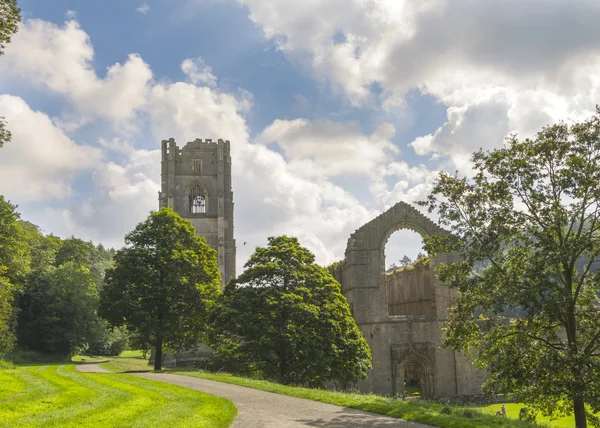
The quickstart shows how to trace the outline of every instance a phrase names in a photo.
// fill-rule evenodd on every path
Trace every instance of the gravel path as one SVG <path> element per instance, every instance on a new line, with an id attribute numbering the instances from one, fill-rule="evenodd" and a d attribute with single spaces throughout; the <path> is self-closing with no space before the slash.
<path id="1" fill-rule="evenodd" d="M 132 375 L 148 379 L 166 382 L 226 398 L 232 401 L 238 410 L 238 414 L 232 428 L 285 428 L 308 427 L 352 428 L 368 427 L 373 428 L 432 428 L 430 426 L 337 406 L 304 399 L 286 396 L 225 383 L 202 379 L 188 376 L 157 373 L 136 373 Z"/>
<path id="2" fill-rule="evenodd" d="M 102 368 L 96 363 L 80 363 L 76 365 L 76 370 L 80 372 L 87 373 L 110 373 L 109 371 Z"/>

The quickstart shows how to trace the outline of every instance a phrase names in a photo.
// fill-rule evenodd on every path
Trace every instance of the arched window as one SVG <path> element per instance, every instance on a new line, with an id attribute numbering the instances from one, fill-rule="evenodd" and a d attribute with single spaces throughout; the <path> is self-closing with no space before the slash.
<path id="1" fill-rule="evenodd" d="M 189 196 L 189 205 L 190 213 L 196 214 L 199 213 L 206 213 L 206 199 L 203 188 L 197 184 L 190 189 Z"/>

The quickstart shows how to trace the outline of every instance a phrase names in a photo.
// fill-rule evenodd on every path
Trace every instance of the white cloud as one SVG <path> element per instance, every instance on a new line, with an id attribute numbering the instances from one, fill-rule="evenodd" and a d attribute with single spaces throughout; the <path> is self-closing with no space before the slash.
<path id="1" fill-rule="evenodd" d="M 201 57 L 194 58 L 196 59 L 189 58 L 183 61 L 181 65 L 181 69 L 188 77 L 193 84 L 203 84 L 212 87 L 216 85 L 216 77 L 212 73 L 211 67 L 207 65 Z"/>
<path id="2" fill-rule="evenodd" d="M 402 107 L 407 90 L 417 89 L 436 98 L 448 107 L 448 122 L 430 136 L 420 136 L 411 144 L 418 154 L 436 157 L 449 156 L 452 168 L 465 161 L 466 153 L 478 148 L 498 147 L 507 133 L 514 132 L 529 136 L 545 125 L 561 119 L 575 119 L 591 114 L 600 94 L 600 32 L 596 29 L 600 15 L 600 3 L 588 1 L 574 2 L 545 2 L 514 0 L 493 3 L 462 0 L 405 0 L 309 0 L 292 4 L 285 0 L 240 0 L 249 8 L 250 18 L 262 28 L 266 38 L 272 39 L 289 58 L 309 68 L 317 78 L 329 80 L 334 90 L 343 91 L 354 105 L 372 105 L 374 95 L 369 88 L 375 81 L 383 90 L 379 100 L 383 109 Z M 556 28 L 569 29 L 560 33 Z"/>
<path id="3" fill-rule="evenodd" d="M 79 200 L 74 204 L 63 209 L 46 209 L 48 221 L 54 225 L 53 231 L 60 236 L 74 235 L 83 239 L 104 243 L 104 245 L 118 248 L 122 246 L 124 235 L 133 229 L 137 223 L 144 220 L 151 210 L 157 210 L 160 173 L 160 150 L 138 150 L 131 152 L 121 163 L 109 162 L 99 164 L 91 176 L 99 191 L 87 200 Z"/>
<path id="4" fill-rule="evenodd" d="M 75 19 L 77 16 L 77 12 L 74 10 L 67 10 L 65 13 L 65 17 L 68 19 Z"/>
<path id="5" fill-rule="evenodd" d="M 388 162 L 391 154 L 398 153 L 398 149 L 388 140 L 396 133 L 393 125 L 386 123 L 382 124 L 372 135 L 364 135 L 356 123 L 338 123 L 327 120 L 313 122 L 303 119 L 294 120 L 276 120 L 258 135 L 257 142 L 264 144 L 277 143 L 283 150 L 290 163 L 290 168 L 300 175 L 329 177 L 346 174 L 368 174 L 378 165 Z"/>
<path id="6" fill-rule="evenodd" d="M 231 141 L 236 238 L 238 242 L 238 265 L 239 269 L 257 245 L 265 245 L 267 236 L 286 234 L 299 237 L 301 242 L 316 252 L 318 259 L 321 263 L 328 263 L 340 258 L 343 253 L 348 235 L 377 212 L 369 210 L 342 188 L 335 186 L 324 178 L 315 180 L 298 173 L 287 163 L 283 156 L 262 145 L 251 144 L 243 114 L 246 110 L 246 96 L 236 97 L 213 88 L 196 86 L 190 83 L 177 82 L 172 84 L 156 85 L 151 92 L 148 110 L 152 118 L 153 132 L 157 140 L 174 137 L 180 146 L 196 138 L 226 139 Z M 380 130 L 384 137 L 389 137 L 390 128 Z"/>
<path id="7" fill-rule="evenodd" d="M 82 120 L 78 117 L 91 118 L 99 116 L 119 121 L 131 120 L 139 108 L 145 104 L 152 73 L 148 65 L 136 54 L 130 54 L 124 64 L 116 63 L 109 67 L 104 78 L 99 78 L 93 68 L 94 49 L 88 36 L 74 20 L 68 21 L 61 27 L 46 21 L 32 19 L 24 22 L 6 50 L 6 55 L 0 63 L 0 72 L 7 77 L 27 79 L 27 84 L 39 85 L 65 97 L 73 104 L 76 112 L 69 112 L 73 117 L 73 123 Z"/>
<path id="8" fill-rule="evenodd" d="M 146 13 L 150 10 L 150 6 L 146 3 L 143 3 L 142 5 L 135 9 L 139 12 L 143 14 L 148 14 Z"/>
<path id="9" fill-rule="evenodd" d="M 76 144 L 51 122 L 50 118 L 44 113 L 32 110 L 22 98 L 8 95 L 0 95 L 0 111 L 6 116 L 13 139 L 0 150 L 0 193 L 16 201 L 27 201 L 65 198 L 73 194 L 72 183 L 77 174 L 97 167 L 102 161 L 101 150 Z"/>

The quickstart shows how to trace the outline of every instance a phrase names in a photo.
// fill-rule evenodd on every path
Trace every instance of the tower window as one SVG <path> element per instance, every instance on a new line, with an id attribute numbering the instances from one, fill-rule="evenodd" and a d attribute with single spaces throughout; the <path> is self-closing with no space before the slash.
<path id="1" fill-rule="evenodd" d="M 190 213 L 196 214 L 199 213 L 206 213 L 206 199 L 203 188 L 197 184 L 191 188 L 189 195 L 189 201 Z"/>
<path id="2" fill-rule="evenodd" d="M 192 160 L 192 170 L 197 172 L 201 172 L 202 166 L 202 160 L 200 159 L 196 159 Z"/>

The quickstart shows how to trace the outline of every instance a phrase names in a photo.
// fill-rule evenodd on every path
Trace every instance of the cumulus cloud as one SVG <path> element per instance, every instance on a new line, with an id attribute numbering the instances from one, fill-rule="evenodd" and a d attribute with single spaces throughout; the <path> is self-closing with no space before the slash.
<path id="1" fill-rule="evenodd" d="M 159 139 L 174 137 L 180 146 L 196 138 L 226 139 L 231 141 L 236 238 L 239 243 L 248 242 L 238 246 L 238 265 L 239 269 L 257 245 L 265 245 L 267 236 L 282 234 L 298 236 L 302 243 L 313 250 L 321 263 L 330 263 L 340 258 L 344 251 L 347 238 L 352 231 L 378 212 L 368 209 L 348 192 L 323 178 L 316 180 L 297 173 L 282 155 L 261 144 L 253 144 L 249 139 L 249 132 L 243 114 L 246 109 L 246 97 L 237 97 L 213 88 L 197 86 L 190 83 L 177 82 L 170 84 L 159 84 L 152 89 L 148 109 L 152 119 L 154 135 Z M 384 128 L 379 131 L 387 139 L 390 130 Z"/>
<path id="2" fill-rule="evenodd" d="M 324 120 L 313 122 L 303 119 L 293 120 L 276 120 L 258 135 L 257 142 L 264 144 L 275 143 L 282 149 L 285 155 L 290 162 L 290 167 L 299 174 L 309 176 L 319 176 L 328 177 L 346 174 L 369 174 L 376 166 L 388 162 L 390 154 L 398 153 L 398 148 L 388 140 L 396 133 L 393 125 L 387 123 L 381 124 L 372 135 L 364 135 L 356 123 L 340 123 Z"/>
<path id="3" fill-rule="evenodd" d="M 211 87 L 216 85 L 216 77 L 212 73 L 212 68 L 206 64 L 201 57 L 198 57 L 193 59 L 191 58 L 186 59 L 182 62 L 181 67 L 182 70 L 188 77 L 193 84 L 203 84 Z"/>
<path id="4" fill-rule="evenodd" d="M 98 149 L 76 144 L 51 122 L 50 118 L 44 113 L 32 110 L 24 100 L 18 97 L 7 95 L 0 95 L 0 111 L 7 117 L 12 135 L 12 140 L 1 149 L 0 156 L 0 193 L 16 201 L 29 201 L 67 198 L 73 194 L 72 181 L 79 173 L 91 170 L 102 162 L 102 153 Z"/>
<path id="5" fill-rule="evenodd" d="M 70 113 L 75 116 L 94 118 L 99 116 L 118 121 L 133 119 L 137 109 L 144 105 L 152 75 L 150 68 L 137 54 L 130 54 L 124 64 L 116 63 L 108 68 L 104 77 L 100 78 L 96 73 L 92 65 L 94 54 L 93 46 L 86 32 L 82 30 L 77 22 L 73 20 L 66 22 L 62 27 L 46 21 L 34 19 L 24 21 L 6 51 L 6 55 L 0 63 L 0 72 L 5 78 L 27 79 L 28 84 L 38 85 L 65 97 L 72 103 L 75 111 Z"/>
<path id="6" fill-rule="evenodd" d="M 96 186 L 97 192 L 87 199 L 79 199 L 74 203 L 62 209 L 50 208 L 46 210 L 48 221 L 55 225 L 53 232 L 63 236 L 73 235 L 103 243 L 107 246 L 119 248 L 123 245 L 123 236 L 133 229 L 137 223 L 145 219 L 151 210 L 157 210 L 160 173 L 160 150 L 136 150 L 131 152 L 120 162 L 105 162 L 97 165 L 91 176 Z"/>
<path id="7" fill-rule="evenodd" d="M 370 89 L 375 81 L 382 89 L 378 101 L 383 109 L 394 109 L 403 105 L 407 91 L 415 89 L 430 95 L 448 107 L 448 122 L 432 134 L 419 137 L 411 144 L 417 154 L 437 158 L 449 156 L 451 168 L 458 167 L 473 149 L 498 147 L 506 134 L 515 131 L 527 137 L 545 125 L 561 119 L 577 119 L 591 114 L 600 94 L 600 33 L 596 30 L 600 16 L 600 3 L 591 1 L 569 2 L 546 2 L 512 0 L 491 3 L 485 2 L 434 0 L 420 1 L 309 0 L 291 5 L 285 0 L 241 0 L 249 9 L 251 19 L 261 27 L 266 38 L 273 40 L 289 58 L 309 68 L 317 78 L 329 81 L 333 89 L 342 91 L 354 105 L 370 105 L 375 95 Z"/>

